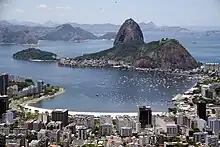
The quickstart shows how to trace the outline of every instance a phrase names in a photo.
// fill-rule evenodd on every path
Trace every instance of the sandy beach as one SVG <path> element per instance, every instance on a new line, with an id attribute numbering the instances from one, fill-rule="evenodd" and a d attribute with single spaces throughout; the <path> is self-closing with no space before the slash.
<path id="1" fill-rule="evenodd" d="M 57 92 L 53 95 L 42 96 L 38 98 L 35 98 L 25 97 L 18 100 L 12 100 L 12 101 L 9 105 L 10 108 L 17 110 L 19 109 L 18 105 L 22 106 L 23 107 L 29 104 L 33 103 L 37 103 L 45 99 L 48 99 L 53 98 L 64 93 L 66 91 L 62 88 L 59 88 L 59 91 Z"/>

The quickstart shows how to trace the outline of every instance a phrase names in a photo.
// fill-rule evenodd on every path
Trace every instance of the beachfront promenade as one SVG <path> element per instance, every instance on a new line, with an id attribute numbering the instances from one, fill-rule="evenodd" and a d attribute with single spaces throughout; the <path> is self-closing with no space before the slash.
<path id="1" fill-rule="evenodd" d="M 73 111 L 69 111 L 68 114 L 71 115 L 94 115 L 96 117 L 100 117 L 102 115 L 110 115 L 114 118 L 119 115 L 126 115 L 133 116 L 137 116 L 137 112 L 127 113 L 114 112 L 110 113 L 104 112 L 81 112 Z M 32 106 L 29 106 L 27 103 L 24 107 L 28 112 L 35 113 L 37 110 L 39 113 L 43 113 L 48 112 L 50 115 L 53 110 L 51 109 L 40 108 Z M 167 112 L 152 112 L 154 116 L 155 115 L 162 115 L 166 113 Z"/>

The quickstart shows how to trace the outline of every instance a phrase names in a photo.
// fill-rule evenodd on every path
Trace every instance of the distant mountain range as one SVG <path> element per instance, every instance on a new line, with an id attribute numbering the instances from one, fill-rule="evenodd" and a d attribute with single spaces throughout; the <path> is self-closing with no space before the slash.
<path id="1" fill-rule="evenodd" d="M 119 30 L 120 26 L 121 25 L 116 25 L 108 23 L 104 24 L 84 24 L 72 23 L 68 23 L 75 27 L 79 27 L 87 31 L 91 32 L 95 34 L 113 32 L 117 32 Z M 172 31 L 173 32 L 190 31 L 190 30 L 186 28 L 182 28 L 177 26 L 172 27 L 168 26 L 158 26 L 152 22 L 147 23 L 141 22 L 143 23 L 139 23 L 139 25 L 142 29 L 144 32 L 149 31 L 159 31 L 168 32 Z"/>
<path id="2" fill-rule="evenodd" d="M 38 40 L 53 40 L 72 41 L 76 40 L 99 39 L 115 39 L 116 31 L 117 33 L 121 25 L 116 25 L 108 23 L 104 24 L 84 24 L 72 23 L 72 22 L 64 24 L 60 24 L 52 21 L 48 21 L 43 24 L 36 23 L 28 21 L 6 20 L 0 20 L 0 43 L 30 44 L 34 44 L 38 42 Z M 172 26 L 157 26 L 154 22 L 145 23 L 143 22 L 138 24 L 144 32 L 150 31 L 161 32 L 188 32 L 193 33 L 192 31 L 186 28 L 176 26 L 170 27 Z M 203 35 L 208 36 L 211 34 L 219 34 L 217 29 L 216 31 L 211 31 L 203 32 Z M 96 36 L 93 34 L 101 34 L 104 36 Z"/>
<path id="3" fill-rule="evenodd" d="M 42 40 L 50 40 L 55 41 L 59 40 L 66 41 L 85 40 L 90 39 L 97 39 L 97 37 L 91 33 L 82 29 L 78 27 L 73 27 L 72 25 L 68 24 L 65 24 L 61 25 L 55 28 L 53 31 L 49 32 L 45 35 L 40 38 Z"/>
<path id="4" fill-rule="evenodd" d="M 6 28 L 0 28 L 0 43 L 7 44 L 37 44 L 38 42 L 38 41 L 33 34 L 29 31 L 28 30 L 24 31 L 15 31 L 15 32 L 10 30 Z"/>
<path id="5" fill-rule="evenodd" d="M 110 32 L 116 32 L 119 30 L 120 26 L 121 25 L 110 24 L 112 23 L 98 24 L 82 24 L 70 22 L 67 23 L 70 24 L 74 27 L 79 27 L 85 30 L 94 34 L 102 34 Z M 153 22 L 148 22 L 150 23 L 141 22 L 143 23 L 139 23 L 139 25 L 142 29 L 144 31 L 172 31 L 176 32 L 185 31 L 190 31 L 189 29 L 180 27 L 178 26 L 158 26 Z M 0 26 L 3 22 L 4 23 L 8 25 L 10 24 L 17 25 L 21 25 L 31 27 L 41 26 L 42 27 L 56 27 L 62 25 L 62 24 L 56 22 L 50 21 L 48 21 L 43 24 L 36 23 L 28 21 L 19 21 L 15 20 L 7 21 L 3 20 L 5 21 L 0 21 Z"/>

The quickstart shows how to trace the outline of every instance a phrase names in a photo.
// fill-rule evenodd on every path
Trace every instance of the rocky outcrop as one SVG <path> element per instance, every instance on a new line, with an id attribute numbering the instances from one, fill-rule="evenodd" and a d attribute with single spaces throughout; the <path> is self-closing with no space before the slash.
<path id="1" fill-rule="evenodd" d="M 115 38 L 117 34 L 116 32 L 109 32 L 97 38 L 100 39 L 107 39 L 108 40 L 115 39 Z"/>
<path id="2" fill-rule="evenodd" d="M 97 37 L 91 33 L 84 30 L 80 28 L 75 28 L 73 27 L 69 24 L 64 24 L 62 25 L 57 27 L 52 31 L 48 33 L 42 37 L 41 38 L 42 40 L 46 40 L 59 41 L 57 40 L 66 41 L 83 40 L 92 39 L 96 39 Z"/>
<path id="3" fill-rule="evenodd" d="M 144 43 L 144 39 L 143 34 L 138 24 L 132 19 L 129 19 L 125 21 L 122 25 L 117 34 L 114 42 L 114 46 L 119 44 L 128 43 L 132 41 L 138 41 L 142 43 Z"/>
<path id="4" fill-rule="evenodd" d="M 152 45 L 151 43 L 143 45 L 141 48 L 142 51 L 140 56 L 138 56 L 138 60 L 135 62 L 135 66 L 139 67 L 152 68 L 171 69 L 181 69 L 186 70 L 193 69 L 199 66 L 199 64 L 190 54 L 177 40 L 173 39 L 165 39 L 167 40 L 162 40 L 155 42 Z M 157 47 L 154 49 L 152 48 Z"/>
<path id="5" fill-rule="evenodd" d="M 31 32 L 26 30 L 27 31 L 21 31 L 15 32 L 11 31 L 7 28 L 2 28 L 0 32 L 0 43 L 11 44 L 37 44 L 38 42 L 38 41 Z"/>

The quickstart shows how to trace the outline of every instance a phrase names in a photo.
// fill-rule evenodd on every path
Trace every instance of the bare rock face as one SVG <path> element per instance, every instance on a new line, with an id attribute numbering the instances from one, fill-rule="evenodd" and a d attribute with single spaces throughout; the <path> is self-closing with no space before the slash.
<path id="1" fill-rule="evenodd" d="M 139 26 L 134 20 L 130 18 L 131 19 L 126 20 L 122 25 L 117 34 L 114 42 L 114 46 L 119 44 L 128 43 L 132 41 L 138 41 L 142 43 L 144 43 L 144 39 L 143 34 Z"/>
<path id="2" fill-rule="evenodd" d="M 200 65 L 198 63 L 184 47 L 180 44 L 176 42 L 170 41 L 161 46 L 161 48 L 155 52 L 152 58 L 156 63 L 157 67 L 159 67 L 163 69 L 180 69 L 187 70 L 196 68 Z"/>

